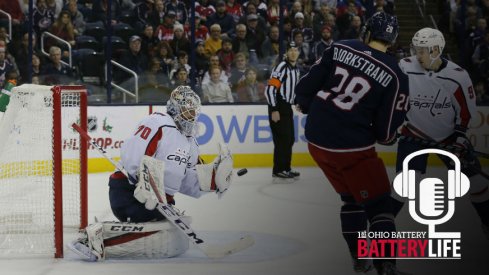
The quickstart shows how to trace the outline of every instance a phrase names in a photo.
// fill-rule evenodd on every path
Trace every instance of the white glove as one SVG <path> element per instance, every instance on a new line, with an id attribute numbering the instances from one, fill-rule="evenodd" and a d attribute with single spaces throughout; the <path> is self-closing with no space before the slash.
<path id="1" fill-rule="evenodd" d="M 212 163 L 206 164 L 200 164 L 196 165 L 197 173 L 201 190 L 206 192 L 215 191 L 218 193 L 218 197 L 220 198 L 224 192 L 228 189 L 232 181 L 233 173 L 233 160 L 230 151 L 226 145 L 222 143 L 219 143 L 219 155 L 214 159 Z"/>
<path id="2" fill-rule="evenodd" d="M 145 208 L 149 210 L 154 210 L 158 202 L 151 189 L 151 187 L 147 181 L 141 180 L 137 183 L 137 184 L 133 194 L 136 199 L 141 203 L 145 204 Z"/>
<path id="3" fill-rule="evenodd" d="M 200 190 L 206 192 L 211 192 L 216 190 L 215 182 L 215 178 L 214 161 L 212 163 L 204 164 L 198 164 L 195 166 L 200 187 Z"/>
<path id="4" fill-rule="evenodd" d="M 218 162 L 215 162 L 216 166 L 215 182 L 216 184 L 218 196 L 220 198 L 224 192 L 228 190 L 233 178 L 233 164 L 234 164 L 231 153 L 228 147 L 223 143 L 219 143 L 220 153 Z"/>
<path id="5" fill-rule="evenodd" d="M 157 188 L 156 192 L 161 193 L 164 188 L 164 162 L 150 157 L 148 156 L 144 156 L 141 161 L 139 172 L 139 180 L 137 184 L 136 183 L 136 188 L 133 194 L 136 199 L 141 203 L 145 204 L 145 208 L 149 210 L 153 210 L 159 202 L 150 184 L 150 173 L 155 183 Z"/>

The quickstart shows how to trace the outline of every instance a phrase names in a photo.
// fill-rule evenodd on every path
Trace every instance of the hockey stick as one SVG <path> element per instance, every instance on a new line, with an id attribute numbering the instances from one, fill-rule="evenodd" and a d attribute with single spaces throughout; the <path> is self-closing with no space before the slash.
<path id="1" fill-rule="evenodd" d="M 88 134 L 87 132 L 83 130 L 80 126 L 73 122 L 72 126 L 80 135 L 81 137 L 95 148 L 96 148 L 98 152 L 120 171 L 133 183 L 137 183 L 137 180 L 136 180 L 130 176 L 121 164 L 108 155 L 107 151 L 101 146 L 92 140 L 92 139 Z"/>
<path id="2" fill-rule="evenodd" d="M 479 151 L 471 150 L 470 151 L 463 148 L 457 147 L 450 144 L 445 144 L 438 142 L 417 137 L 412 136 L 398 135 L 399 139 L 407 141 L 412 142 L 425 146 L 430 147 L 447 150 L 448 151 L 458 153 L 473 153 L 475 156 L 484 158 L 489 159 L 489 154 L 485 153 Z"/>
<path id="3" fill-rule="evenodd" d="M 470 151 L 464 148 L 454 146 L 449 144 L 445 144 L 438 142 L 417 137 L 411 136 L 399 135 L 400 139 L 405 141 L 412 142 L 428 147 L 432 147 L 445 150 L 456 153 L 472 153 L 477 157 L 481 157 L 489 159 L 489 154 L 484 153 L 479 151 L 471 150 Z M 468 169 L 475 173 L 479 174 L 483 177 L 489 180 L 489 174 L 486 173 L 479 168 L 475 166 L 469 164 Z"/>
<path id="4" fill-rule="evenodd" d="M 220 258 L 240 251 L 249 247 L 254 244 L 254 239 L 248 235 L 228 244 L 222 245 L 205 245 L 203 240 L 199 238 L 189 225 L 182 221 L 179 215 L 172 206 L 165 204 L 160 194 L 152 176 L 149 172 L 149 168 L 143 163 L 144 166 L 143 171 L 147 172 L 150 184 L 153 191 L 157 197 L 160 203 L 157 206 L 158 211 L 161 213 L 183 232 L 187 235 L 190 240 L 197 246 L 210 258 Z"/>
<path id="5" fill-rule="evenodd" d="M 243 250 L 253 245 L 254 241 L 253 237 L 247 235 L 235 241 L 221 245 L 209 245 L 201 238 L 197 237 L 197 235 L 190 226 L 190 225 L 183 221 L 179 213 L 170 205 L 165 204 L 163 199 L 159 193 L 155 183 L 151 175 L 147 166 L 142 170 L 148 173 L 149 182 L 159 201 L 156 208 L 163 216 L 172 223 L 187 236 L 187 238 L 206 254 L 210 258 L 220 258 Z M 93 141 L 86 131 L 85 131 L 75 123 L 71 124 L 75 130 L 79 132 L 82 138 L 96 148 L 101 155 L 108 160 L 120 171 L 127 177 L 130 179 L 130 176 L 121 164 L 110 157 L 104 149 Z"/>

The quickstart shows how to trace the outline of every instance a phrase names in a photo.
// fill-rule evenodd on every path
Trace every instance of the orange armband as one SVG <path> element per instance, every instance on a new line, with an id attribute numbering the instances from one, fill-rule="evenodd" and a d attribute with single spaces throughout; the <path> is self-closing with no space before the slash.
<path id="1" fill-rule="evenodd" d="M 272 78 L 268 80 L 268 85 L 275 87 L 277 89 L 279 89 L 281 85 L 281 83 L 279 79 L 275 78 Z"/>

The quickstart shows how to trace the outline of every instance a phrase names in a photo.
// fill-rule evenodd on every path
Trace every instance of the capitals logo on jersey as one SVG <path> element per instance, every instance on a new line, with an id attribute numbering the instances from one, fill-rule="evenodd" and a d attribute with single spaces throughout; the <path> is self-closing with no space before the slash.
<path id="1" fill-rule="evenodd" d="M 189 153 L 184 150 L 180 148 L 177 148 L 176 152 L 174 154 L 170 154 L 167 156 L 167 160 L 173 161 L 178 163 L 180 165 L 184 164 L 185 165 L 189 168 L 190 168 Z"/>
<path id="2" fill-rule="evenodd" d="M 408 122 L 417 129 L 424 129 L 423 134 L 433 139 L 438 141 L 442 140 L 451 134 L 456 124 L 467 129 L 470 120 L 476 113 L 475 95 L 471 80 L 467 72 L 454 63 L 448 60 L 442 59 L 442 64 L 437 71 L 430 71 L 426 70 L 420 65 L 415 56 L 403 59 L 399 64 L 400 68 L 409 76 L 410 98 L 410 110 L 407 114 Z"/>
<path id="3" fill-rule="evenodd" d="M 422 109 L 427 109 L 432 116 L 434 117 L 443 113 L 443 109 L 452 108 L 451 100 L 441 89 L 437 89 L 436 94 L 429 94 L 436 91 L 427 91 L 419 93 L 415 93 L 410 95 L 410 104 L 411 108 Z"/>

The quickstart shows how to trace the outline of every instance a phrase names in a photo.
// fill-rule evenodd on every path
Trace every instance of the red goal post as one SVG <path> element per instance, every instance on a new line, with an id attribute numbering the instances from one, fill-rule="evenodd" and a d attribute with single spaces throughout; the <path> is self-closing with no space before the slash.
<path id="1" fill-rule="evenodd" d="M 78 123 L 83 129 L 87 129 L 87 92 L 84 86 L 47 86 L 24 84 L 13 89 L 10 102 L 4 115 L 0 122 L 0 256 L 17 254 L 26 255 L 53 254 L 57 258 L 63 257 L 63 237 L 68 228 L 75 230 L 87 226 L 87 142 L 82 142 L 79 134 L 71 128 L 71 123 Z"/>

